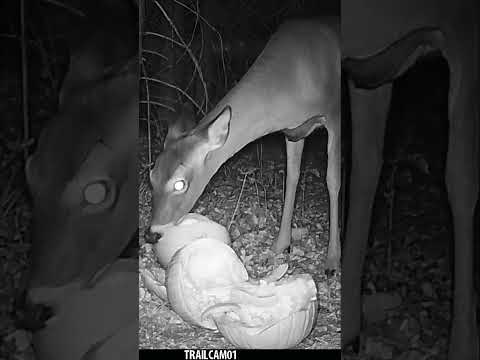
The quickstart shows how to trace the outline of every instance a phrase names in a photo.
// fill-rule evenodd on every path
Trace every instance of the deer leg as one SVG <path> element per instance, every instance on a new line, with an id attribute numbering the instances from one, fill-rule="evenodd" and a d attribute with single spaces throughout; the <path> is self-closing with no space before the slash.
<path id="1" fill-rule="evenodd" d="M 287 167 L 287 174 L 285 192 L 284 205 L 281 223 L 280 232 L 277 241 L 273 244 L 272 249 L 274 252 L 279 253 L 286 249 L 290 246 L 291 236 L 291 225 L 293 214 L 296 190 L 299 178 L 302 153 L 303 153 L 304 139 L 299 140 L 295 142 L 286 139 Z"/>
<path id="2" fill-rule="evenodd" d="M 356 88 L 350 83 L 351 97 L 352 127 L 352 165 L 350 183 L 349 212 L 347 216 L 346 234 L 342 260 L 342 346 L 348 345 L 360 333 L 361 315 L 361 280 L 369 232 L 372 208 L 382 164 L 382 155 L 386 118 L 390 103 L 391 91 L 391 84 L 385 85 L 374 90 L 364 90 Z"/>
<path id="3" fill-rule="evenodd" d="M 340 118 L 336 118 L 327 126 L 328 134 L 328 144 L 327 149 L 328 159 L 327 174 L 326 179 L 329 195 L 330 208 L 329 241 L 328 252 L 326 264 L 326 273 L 338 270 L 340 261 L 341 250 L 340 246 L 339 209 L 339 193 L 341 185 L 341 122 Z"/>
<path id="4" fill-rule="evenodd" d="M 463 64 L 450 64 L 449 123 L 449 138 L 446 168 L 446 185 L 451 208 L 455 243 L 454 248 L 454 283 L 452 325 L 449 353 L 449 359 L 479 359 L 479 351 L 473 271 L 474 253 L 474 212 L 479 190 L 479 164 L 478 143 L 479 123 L 477 103 L 478 97 L 478 86 L 475 82 L 478 74 L 475 70 L 475 54 L 471 54 Z"/>

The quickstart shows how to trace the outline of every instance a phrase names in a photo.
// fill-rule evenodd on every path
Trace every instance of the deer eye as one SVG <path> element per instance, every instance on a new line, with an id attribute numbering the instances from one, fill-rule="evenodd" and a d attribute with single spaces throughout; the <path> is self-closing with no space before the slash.
<path id="1" fill-rule="evenodd" d="M 102 203 L 106 199 L 108 190 L 106 185 L 103 181 L 99 181 L 97 182 L 93 182 L 87 185 L 84 190 L 83 195 L 84 195 L 84 199 L 88 204 L 95 205 Z"/>
<path id="2" fill-rule="evenodd" d="M 176 180 L 173 185 L 173 187 L 174 191 L 178 193 L 183 192 L 187 189 L 187 184 L 185 180 L 183 179 L 179 179 L 181 180 Z"/>
<path id="3" fill-rule="evenodd" d="M 116 200 L 117 189 L 115 183 L 110 179 L 104 179 L 100 180 L 96 180 L 89 183 L 84 187 L 83 192 L 83 210 L 87 213 L 92 214 L 100 212 L 113 206 Z"/>

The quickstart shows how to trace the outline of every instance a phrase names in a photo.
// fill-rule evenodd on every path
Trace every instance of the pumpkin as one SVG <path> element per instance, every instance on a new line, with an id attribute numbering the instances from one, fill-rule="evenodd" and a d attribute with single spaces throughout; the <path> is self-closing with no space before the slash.
<path id="1" fill-rule="evenodd" d="M 202 215 L 193 213 L 189 213 L 176 225 L 167 226 L 162 228 L 162 236 L 154 246 L 154 250 L 160 264 L 163 268 L 167 267 L 174 254 L 180 249 L 198 239 L 207 237 L 211 239 L 215 239 L 226 244 L 230 244 L 230 238 L 226 228 Z"/>
<path id="2" fill-rule="evenodd" d="M 219 302 L 202 313 L 202 319 L 209 318 L 213 319 L 218 329 L 227 340 L 239 348 L 262 349 L 284 349 L 294 347 L 304 339 L 312 330 L 315 320 L 317 311 L 316 286 L 310 275 L 302 274 L 289 277 L 269 283 L 263 281 L 257 282 L 246 282 L 238 284 L 231 289 L 229 299 L 224 302 Z"/>
<path id="3" fill-rule="evenodd" d="M 313 327 L 317 311 L 316 286 L 311 276 L 307 274 L 285 276 L 288 268 L 286 264 L 280 266 L 264 279 L 258 280 L 249 280 L 248 274 L 244 266 L 233 250 L 225 243 L 203 233 L 201 238 L 188 239 L 188 233 L 182 239 L 183 245 L 173 254 L 168 266 L 166 278 L 167 297 L 174 311 L 187 322 L 212 330 L 218 329 L 231 343 L 240 348 L 267 349 L 281 349 L 294 347 L 308 335 Z"/>
<path id="4" fill-rule="evenodd" d="M 187 322 L 210 329 L 217 329 L 213 318 L 202 318 L 202 313 L 208 308 L 220 302 L 229 301 L 231 285 L 248 281 L 248 273 L 240 260 L 229 246 L 215 239 L 205 238 L 195 240 L 175 253 L 167 269 L 166 283 L 168 299 L 174 311 Z"/>

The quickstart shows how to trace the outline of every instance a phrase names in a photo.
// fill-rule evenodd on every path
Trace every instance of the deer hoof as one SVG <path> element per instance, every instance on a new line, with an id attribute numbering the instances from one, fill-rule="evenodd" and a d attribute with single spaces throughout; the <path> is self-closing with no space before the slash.
<path id="1" fill-rule="evenodd" d="M 276 242 L 271 246 L 271 250 L 276 254 L 278 254 L 285 253 L 290 254 L 291 250 L 291 246 L 289 245 L 280 245 Z"/>
<path id="2" fill-rule="evenodd" d="M 325 269 L 325 275 L 329 278 L 334 276 L 336 271 L 335 269 L 327 269 L 329 268 Z"/>
<path id="3" fill-rule="evenodd" d="M 356 355 L 358 355 L 360 350 L 360 336 L 355 336 L 353 339 L 346 344 L 342 346 L 342 353 L 347 352 L 352 353 L 352 352 Z"/>
<path id="4" fill-rule="evenodd" d="M 328 276 L 332 276 L 339 271 L 340 266 L 339 265 L 339 260 L 337 259 L 327 258 L 326 263 L 325 270 L 325 274 Z"/>

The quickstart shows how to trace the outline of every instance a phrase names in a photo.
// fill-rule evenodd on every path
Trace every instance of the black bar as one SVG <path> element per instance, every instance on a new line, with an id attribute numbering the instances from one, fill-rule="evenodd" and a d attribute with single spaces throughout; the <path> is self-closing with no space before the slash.
<path id="1" fill-rule="evenodd" d="M 267 359 L 272 360 L 276 359 L 280 360 L 282 357 L 286 356 L 291 359 L 300 358 L 303 360 L 313 359 L 317 360 L 320 358 L 323 360 L 341 360 L 341 350 L 254 350 L 232 349 L 188 349 L 166 350 L 156 350 L 140 349 L 140 360 L 157 360 L 161 359 L 188 360 L 242 360 Z"/>

